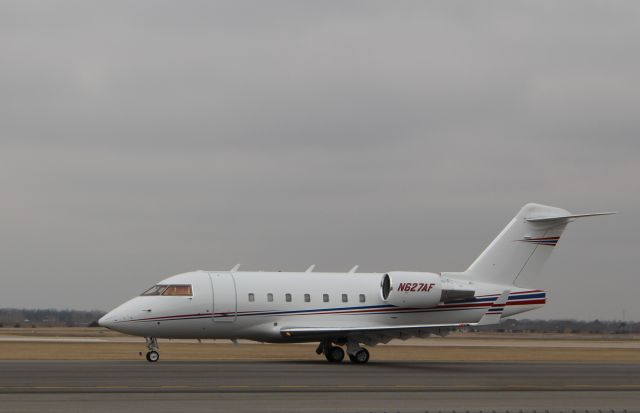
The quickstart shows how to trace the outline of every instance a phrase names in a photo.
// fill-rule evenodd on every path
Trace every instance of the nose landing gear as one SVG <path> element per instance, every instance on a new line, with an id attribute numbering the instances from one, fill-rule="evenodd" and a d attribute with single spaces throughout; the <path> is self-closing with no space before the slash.
<path id="1" fill-rule="evenodd" d="M 158 343 L 156 338 L 146 337 L 145 338 L 147 347 L 149 351 L 146 353 L 146 357 L 147 361 L 152 362 L 156 362 L 159 360 Z"/>
<path id="2" fill-rule="evenodd" d="M 150 351 L 146 353 L 146 357 L 147 361 L 151 362 L 155 362 L 158 361 L 159 357 L 159 353 L 156 351 Z"/>

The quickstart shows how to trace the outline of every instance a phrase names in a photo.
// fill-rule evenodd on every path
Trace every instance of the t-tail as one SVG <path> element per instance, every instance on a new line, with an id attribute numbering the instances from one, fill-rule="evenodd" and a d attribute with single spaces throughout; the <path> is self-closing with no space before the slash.
<path id="1" fill-rule="evenodd" d="M 560 208 L 531 203 L 524 206 L 518 213 L 463 274 L 469 278 L 488 283 L 503 285 L 514 285 L 520 280 L 525 279 L 529 280 L 538 275 L 560 239 L 568 223 L 578 218 L 612 214 L 616 212 L 607 212 L 580 214 L 573 214 Z"/>

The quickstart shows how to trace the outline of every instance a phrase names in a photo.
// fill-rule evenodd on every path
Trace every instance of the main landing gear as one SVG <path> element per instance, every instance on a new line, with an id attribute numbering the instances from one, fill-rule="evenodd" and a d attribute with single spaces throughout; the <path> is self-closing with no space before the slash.
<path id="1" fill-rule="evenodd" d="M 368 362 L 369 360 L 370 355 L 367 349 L 363 348 L 357 352 L 353 355 L 349 354 L 350 361 L 353 363 L 360 364 L 364 364 Z"/>
<path id="2" fill-rule="evenodd" d="M 344 350 L 340 347 L 336 346 L 330 346 L 325 352 L 324 350 L 324 354 L 328 362 L 338 363 L 341 362 L 344 358 L 345 354 Z"/>
<path id="3" fill-rule="evenodd" d="M 158 347 L 158 343 L 156 338 L 147 337 L 145 338 L 147 347 L 149 351 L 146 353 L 146 357 L 147 361 L 152 362 L 157 362 L 159 359 Z"/>
<path id="4" fill-rule="evenodd" d="M 327 340 L 320 343 L 316 351 L 317 354 L 324 354 L 328 362 L 335 363 L 342 362 L 345 356 L 345 351 L 340 347 L 336 345 L 331 341 Z M 355 364 L 364 364 L 368 362 L 370 356 L 367 349 L 360 347 L 358 342 L 351 340 L 346 340 L 347 348 L 347 353 L 351 362 Z M 338 342 L 342 345 L 346 342 Z"/>

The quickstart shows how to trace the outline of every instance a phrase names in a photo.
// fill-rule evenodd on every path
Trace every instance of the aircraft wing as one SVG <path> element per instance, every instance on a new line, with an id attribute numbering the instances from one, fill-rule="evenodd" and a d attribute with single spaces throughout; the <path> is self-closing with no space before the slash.
<path id="1" fill-rule="evenodd" d="M 410 325 L 376 326 L 356 327 L 357 326 L 349 327 L 285 327 L 280 330 L 283 337 L 298 337 L 308 335 L 324 335 L 339 334 L 362 333 L 380 333 L 396 331 L 418 330 L 448 328 L 458 328 L 476 324 L 456 323 L 458 324 L 432 324 Z"/>
<path id="2" fill-rule="evenodd" d="M 505 290 L 492 304 L 478 322 L 472 323 L 421 324 L 403 325 L 385 325 L 363 326 L 331 327 L 283 327 L 280 334 L 284 337 L 319 336 L 324 336 L 338 334 L 385 334 L 394 332 L 407 333 L 432 330 L 459 328 L 470 326 L 477 326 L 495 324 L 499 323 L 501 317 L 510 292 L 509 290 Z"/>

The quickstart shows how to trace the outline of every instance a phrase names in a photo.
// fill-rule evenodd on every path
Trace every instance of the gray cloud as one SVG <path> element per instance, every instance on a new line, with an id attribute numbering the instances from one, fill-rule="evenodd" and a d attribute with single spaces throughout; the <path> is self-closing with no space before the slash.
<path id="1" fill-rule="evenodd" d="M 551 290 L 551 302 L 532 317 L 618 318 L 624 308 L 629 316 L 640 318 L 640 306 L 636 301 L 640 161 L 640 81 L 640 6 L 634 3 L 566 2 L 560 4 L 451 2 L 432 4 L 421 2 L 221 2 L 51 3 L 19 1 L 0 4 L 0 182 L 3 204 L 0 220 L 0 270 L 6 287 L 0 290 L 0 306 L 110 308 L 167 275 L 197 268 L 224 269 L 241 261 L 246 268 L 297 270 L 315 262 L 322 270 L 345 270 L 358 263 L 362 270 L 463 270 L 525 202 L 536 201 L 579 211 L 618 209 L 622 215 L 572 224 L 537 286 Z"/>

